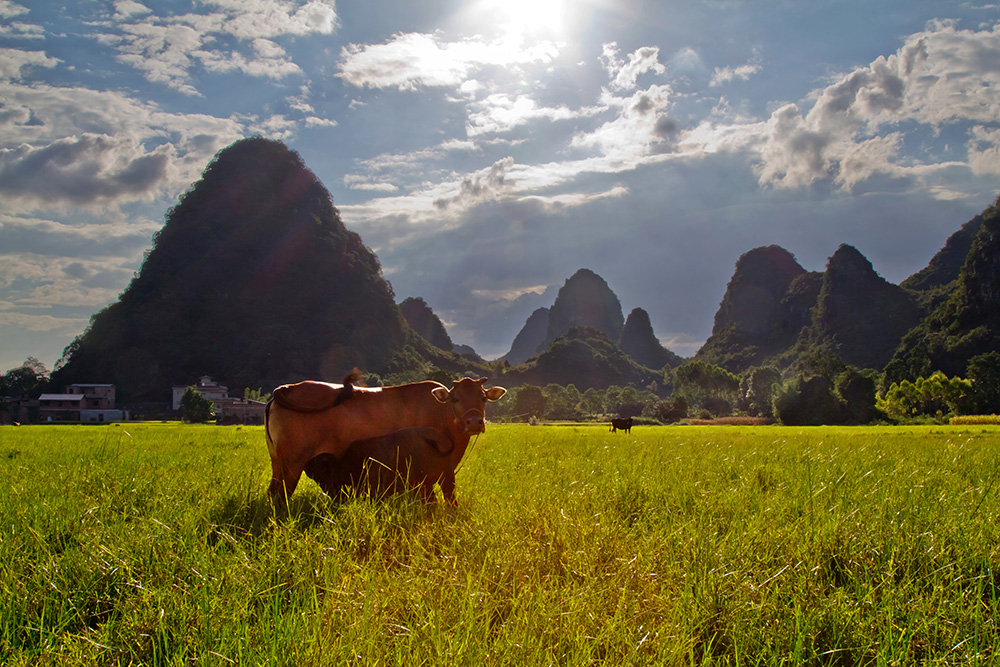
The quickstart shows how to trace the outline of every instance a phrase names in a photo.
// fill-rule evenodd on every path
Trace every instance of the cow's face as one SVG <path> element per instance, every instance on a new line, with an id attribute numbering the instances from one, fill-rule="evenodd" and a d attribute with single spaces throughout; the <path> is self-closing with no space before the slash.
<path id="1" fill-rule="evenodd" d="M 455 421 L 461 425 L 467 433 L 479 434 L 485 431 L 485 409 L 487 401 L 495 401 L 501 398 L 507 391 L 501 387 L 492 387 L 484 390 L 485 377 L 475 381 L 469 377 L 454 382 L 450 390 L 445 387 L 439 387 L 432 390 L 434 397 L 440 402 L 449 405 L 454 413 Z"/>

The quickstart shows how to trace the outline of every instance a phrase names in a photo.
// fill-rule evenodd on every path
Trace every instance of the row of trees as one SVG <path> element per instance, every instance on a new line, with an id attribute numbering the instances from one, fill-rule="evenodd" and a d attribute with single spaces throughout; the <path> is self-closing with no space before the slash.
<path id="1" fill-rule="evenodd" d="M 1000 351 L 976 356 L 968 363 L 966 378 L 950 377 L 941 372 L 884 386 L 884 376 L 875 370 L 861 370 L 845 365 L 828 350 L 806 357 L 792 370 L 797 374 L 790 379 L 774 366 L 754 367 L 739 375 L 703 361 L 690 361 L 667 373 L 663 378 L 667 393 L 654 383 L 645 388 L 614 386 L 601 390 L 558 385 L 509 387 L 507 399 L 491 406 L 491 413 L 495 418 L 517 420 L 545 419 L 560 420 L 604 419 L 609 416 L 640 417 L 667 423 L 690 417 L 709 418 L 736 415 L 774 419 L 790 425 L 823 424 L 862 424 L 882 420 L 898 420 L 955 415 L 1000 413 Z M 5 396 L 32 395 L 46 386 L 50 377 L 47 368 L 36 359 L 30 357 L 23 365 L 0 376 L 0 389 Z M 184 414 L 187 421 L 204 421 L 205 415 L 192 404 L 191 415 Z M 267 400 L 262 390 L 246 390 L 245 398 Z M 433 379 L 449 384 L 451 374 L 437 373 Z"/>
<path id="2" fill-rule="evenodd" d="M 881 421 L 973 414 L 1000 413 L 1000 351 L 974 357 L 968 366 L 967 378 L 949 378 L 939 371 L 919 380 L 884 385 L 884 376 L 877 371 L 844 365 L 835 355 L 824 352 L 803 360 L 794 370 L 796 375 L 790 379 L 774 366 L 754 367 L 739 375 L 705 362 L 691 361 L 670 372 L 664 380 L 673 390 L 665 399 L 654 385 L 644 389 L 614 386 L 605 390 L 589 389 L 582 392 L 573 385 L 525 386 L 510 388 L 507 399 L 491 408 L 493 417 L 518 420 L 542 419 L 563 420 L 602 419 L 612 416 L 643 417 L 669 424 L 688 417 L 711 418 L 735 415 L 773 419 L 789 425 L 832 424 L 863 424 Z"/>

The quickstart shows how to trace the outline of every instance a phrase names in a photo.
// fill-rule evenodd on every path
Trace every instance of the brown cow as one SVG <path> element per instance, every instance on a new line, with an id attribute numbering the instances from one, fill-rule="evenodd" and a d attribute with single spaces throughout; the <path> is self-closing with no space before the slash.
<path id="1" fill-rule="evenodd" d="M 328 495 L 335 498 L 352 490 L 358 493 L 378 498 L 416 488 L 423 502 L 436 503 L 434 484 L 439 483 L 446 501 L 454 505 L 455 471 L 451 458 L 453 444 L 443 432 L 429 427 L 418 427 L 399 430 L 384 436 L 353 442 L 340 460 L 329 454 L 322 454 L 307 463 L 304 472 L 319 484 Z"/>
<path id="2" fill-rule="evenodd" d="M 501 387 L 484 388 L 485 379 L 464 378 L 454 382 L 451 390 L 433 380 L 375 389 L 306 381 L 276 388 L 265 412 L 265 431 L 272 464 L 272 478 L 268 493 L 278 504 L 291 496 L 308 462 L 320 454 L 331 454 L 340 459 L 352 442 L 385 435 L 404 428 L 427 426 L 445 433 L 454 446 L 451 457 L 453 467 L 457 467 L 468 446 L 471 436 L 485 431 L 485 405 L 502 397 L 507 391 Z"/>

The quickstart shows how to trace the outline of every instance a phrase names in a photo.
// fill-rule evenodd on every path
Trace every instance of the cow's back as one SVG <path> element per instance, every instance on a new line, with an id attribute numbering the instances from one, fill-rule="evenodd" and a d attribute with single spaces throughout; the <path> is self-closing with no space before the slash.
<path id="1" fill-rule="evenodd" d="M 405 428 L 425 426 L 448 432 L 449 426 L 445 407 L 435 399 L 431 391 L 440 384 L 431 381 L 379 389 L 355 388 L 350 398 L 328 409 L 311 412 L 294 410 L 276 402 L 270 405 L 267 427 L 268 444 L 272 455 L 301 469 L 305 463 L 319 454 L 328 453 L 340 459 L 352 442 L 378 437 Z"/>

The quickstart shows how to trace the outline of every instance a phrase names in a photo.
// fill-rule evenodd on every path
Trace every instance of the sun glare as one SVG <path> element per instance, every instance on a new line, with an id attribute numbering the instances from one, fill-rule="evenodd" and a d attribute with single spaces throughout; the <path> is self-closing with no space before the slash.
<path id="1" fill-rule="evenodd" d="M 484 4 L 486 9 L 500 17 L 508 31 L 527 33 L 560 33 L 564 25 L 567 0 L 486 0 Z"/>

